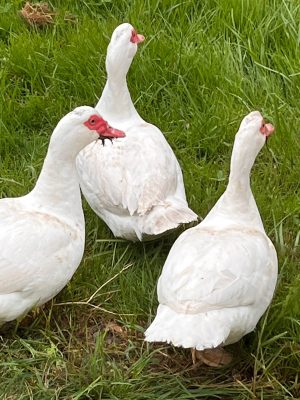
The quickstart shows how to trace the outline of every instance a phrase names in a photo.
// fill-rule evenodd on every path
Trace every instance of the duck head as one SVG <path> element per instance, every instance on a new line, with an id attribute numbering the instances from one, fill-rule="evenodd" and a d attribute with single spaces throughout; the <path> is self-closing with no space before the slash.
<path id="1" fill-rule="evenodd" d="M 266 123 L 263 117 L 259 111 L 254 111 L 245 116 L 241 123 L 238 131 L 236 135 L 236 140 L 240 142 L 250 150 L 251 148 L 256 154 L 260 151 L 268 137 L 273 133 L 275 129 L 271 123 Z"/>
<path id="2" fill-rule="evenodd" d="M 263 117 L 259 111 L 253 111 L 246 116 L 242 121 L 235 137 L 231 162 L 231 171 L 233 175 L 248 174 L 250 171 L 259 152 L 265 143 L 267 139 L 275 130 L 271 123 L 266 123 Z"/>
<path id="3" fill-rule="evenodd" d="M 119 76 L 124 77 L 127 73 L 134 57 L 137 51 L 138 44 L 144 41 L 144 36 L 138 33 L 132 25 L 128 23 L 123 23 L 116 28 L 113 33 L 107 50 L 106 65 L 106 69 L 109 77 Z"/>
<path id="4" fill-rule="evenodd" d="M 50 144 L 51 148 L 61 149 L 60 152 L 65 152 L 72 156 L 76 156 L 82 149 L 95 140 L 100 139 L 104 142 L 105 139 L 112 139 L 125 137 L 125 133 L 110 126 L 93 107 L 86 106 L 82 106 L 76 108 L 61 119 L 55 129 L 51 137 Z"/>

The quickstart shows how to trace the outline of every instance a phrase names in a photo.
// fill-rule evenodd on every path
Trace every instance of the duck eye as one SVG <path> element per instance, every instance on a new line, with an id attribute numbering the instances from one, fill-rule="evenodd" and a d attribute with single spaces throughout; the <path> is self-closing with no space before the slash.
<path id="1" fill-rule="evenodd" d="M 95 118 L 91 118 L 90 120 L 90 124 L 93 125 L 95 125 L 96 121 Z"/>

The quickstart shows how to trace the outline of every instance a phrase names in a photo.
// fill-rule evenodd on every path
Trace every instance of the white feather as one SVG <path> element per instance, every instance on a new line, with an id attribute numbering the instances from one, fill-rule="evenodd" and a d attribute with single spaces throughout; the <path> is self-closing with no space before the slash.
<path id="1" fill-rule="evenodd" d="M 137 45 L 130 42 L 131 33 L 133 28 L 130 24 L 122 24 L 114 32 L 108 50 L 106 62 L 108 79 L 100 100 L 96 108 L 105 119 L 116 128 L 125 131 L 126 137 L 121 140 L 116 140 L 112 143 L 89 145 L 77 156 L 77 165 L 82 191 L 92 209 L 103 219 L 113 232 L 117 236 L 132 240 L 139 240 L 158 235 L 175 228 L 181 224 L 197 220 L 197 216 L 187 205 L 182 174 L 179 164 L 172 150 L 161 131 L 155 126 L 144 121 L 137 112 L 132 102 L 126 81 L 126 75 L 137 49 Z"/>
<path id="2" fill-rule="evenodd" d="M 75 163 L 76 156 L 81 149 L 99 137 L 96 132 L 88 129 L 83 124 L 91 115 L 98 114 L 92 107 L 80 107 L 62 119 L 52 134 L 48 150 L 41 173 L 34 189 L 24 197 L 0 199 L 0 324 L 18 318 L 35 306 L 41 305 L 53 297 L 64 287 L 74 274 L 82 258 L 84 248 L 85 232 L 84 222 L 79 185 Z"/>
<path id="3" fill-rule="evenodd" d="M 146 341 L 165 341 L 178 346 L 191 347 L 201 350 L 235 342 L 254 329 L 258 321 L 270 303 L 274 293 L 277 277 L 277 258 L 275 248 L 265 232 L 249 183 L 249 174 L 255 158 L 264 143 L 265 139 L 259 131 L 262 118 L 258 112 L 254 112 L 245 118 L 237 135 L 232 155 L 231 172 L 228 187 L 215 206 L 199 225 L 184 232 L 175 242 L 169 254 L 158 282 L 158 295 L 159 305 L 156 317 L 145 333 Z"/>

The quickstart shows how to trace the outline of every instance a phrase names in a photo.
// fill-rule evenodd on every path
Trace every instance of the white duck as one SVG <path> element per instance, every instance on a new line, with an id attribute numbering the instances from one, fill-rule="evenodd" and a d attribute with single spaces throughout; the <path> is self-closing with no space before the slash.
<path id="1" fill-rule="evenodd" d="M 148 342 L 163 341 L 187 348 L 194 348 L 193 354 L 209 365 L 217 365 L 227 361 L 222 359 L 226 352 L 216 347 L 235 343 L 243 336 L 252 331 L 270 303 L 274 292 L 277 278 L 277 256 L 274 246 L 266 234 L 250 186 L 250 171 L 257 155 L 265 143 L 266 139 L 274 130 L 273 126 L 265 123 L 260 113 L 256 110 L 244 118 L 236 135 L 232 154 L 230 175 L 227 189 L 207 216 L 200 224 L 184 232 L 176 241 L 171 249 L 158 282 L 157 288 L 159 304 L 156 317 L 144 334 Z M 214 351 L 200 352 L 206 349 L 214 349 Z"/>
<path id="2" fill-rule="evenodd" d="M 161 131 L 155 126 L 146 122 L 140 117 L 133 104 L 127 86 L 126 75 L 137 50 L 137 44 L 143 41 L 144 37 L 138 34 L 130 24 L 124 23 L 115 29 L 108 47 L 106 61 L 107 81 L 101 97 L 96 108 L 110 124 L 126 132 L 126 139 L 103 146 L 100 144 L 87 146 L 77 157 L 77 165 L 82 191 L 92 209 L 105 221 L 115 236 L 131 240 L 140 240 L 154 237 L 175 228 L 181 224 L 197 220 L 197 216 L 188 206 L 186 199 L 182 173 L 176 157 Z"/>
<path id="3" fill-rule="evenodd" d="M 28 311 L 35 306 L 41 305 L 56 295 L 68 282 L 77 268 L 83 256 L 85 233 L 84 217 L 82 208 L 80 191 L 75 161 L 77 154 L 88 144 L 99 138 L 124 136 L 124 133 L 110 127 L 100 116 L 94 108 L 84 106 L 76 109 L 61 119 L 52 135 L 41 173 L 33 190 L 27 195 L 17 198 L 6 198 L 0 200 L 0 325 L 24 315 Z"/>

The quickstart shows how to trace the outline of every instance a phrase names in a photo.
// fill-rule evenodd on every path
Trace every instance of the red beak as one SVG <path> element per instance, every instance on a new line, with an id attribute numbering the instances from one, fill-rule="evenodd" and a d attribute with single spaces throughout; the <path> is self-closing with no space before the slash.
<path id="1" fill-rule="evenodd" d="M 260 132 L 268 138 L 275 130 L 274 126 L 270 123 L 265 124 L 263 121 L 263 124 L 260 129 Z"/>
<path id="2" fill-rule="evenodd" d="M 100 139 L 105 140 L 103 139 L 109 138 L 107 139 L 121 138 L 125 137 L 125 133 L 122 131 L 114 128 L 109 125 L 103 118 L 98 115 L 94 115 L 90 117 L 88 121 L 84 122 L 84 125 L 88 127 L 91 130 L 95 130 L 98 134 Z"/>
<path id="3" fill-rule="evenodd" d="M 108 125 L 106 130 L 104 134 L 100 132 L 97 133 L 100 133 L 100 137 L 111 138 L 121 138 L 125 137 L 125 133 L 122 131 L 114 128 Z"/>
<path id="4" fill-rule="evenodd" d="M 145 37 L 143 35 L 139 34 L 134 30 L 133 29 L 132 34 L 130 41 L 133 43 L 138 44 L 144 41 L 145 39 Z"/>

